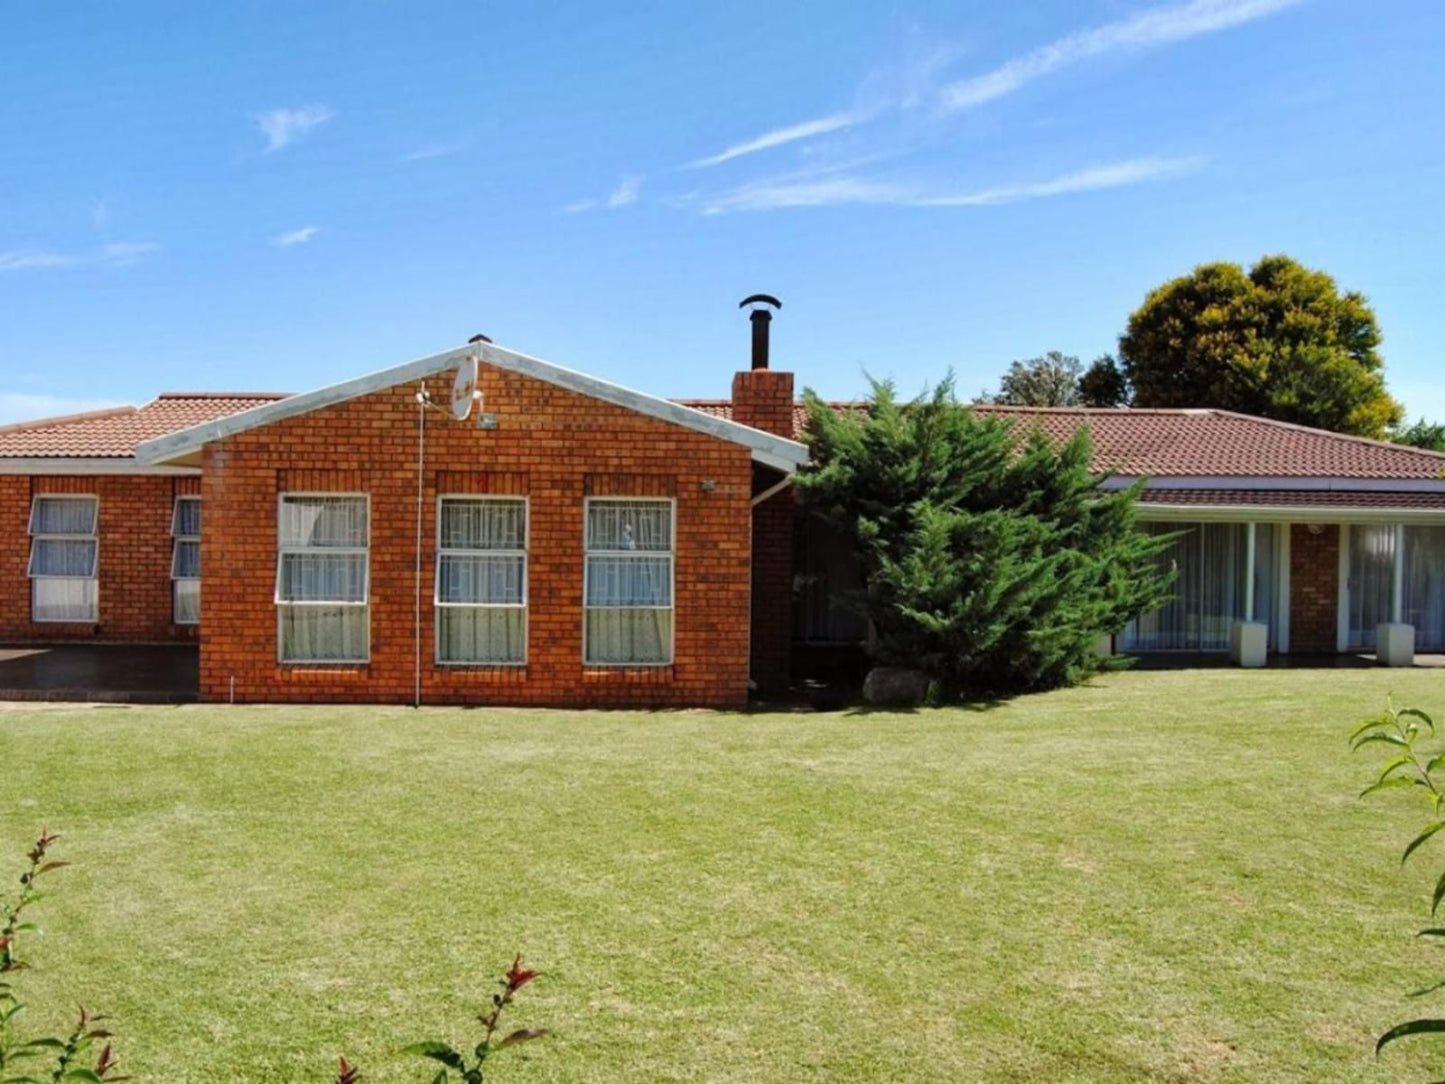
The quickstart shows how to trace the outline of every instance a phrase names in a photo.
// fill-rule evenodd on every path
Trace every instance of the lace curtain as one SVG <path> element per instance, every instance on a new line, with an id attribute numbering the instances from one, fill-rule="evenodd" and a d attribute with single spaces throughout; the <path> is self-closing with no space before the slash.
<path id="1" fill-rule="evenodd" d="M 671 501 L 591 500 L 587 503 L 585 594 L 585 660 L 590 664 L 657 664 L 671 661 L 673 630 L 673 529 Z"/>
<path id="2" fill-rule="evenodd" d="M 526 502 L 521 500 L 446 498 L 441 502 L 438 529 L 439 547 L 436 584 L 437 658 L 444 663 L 515 664 L 526 660 Z"/>
<path id="3" fill-rule="evenodd" d="M 31 618 L 38 622 L 93 622 L 98 620 L 98 583 L 97 500 L 89 497 L 36 497 L 32 507 L 30 530 L 32 536 L 28 573 L 31 578 Z"/>
<path id="4" fill-rule="evenodd" d="M 1395 528 L 1391 525 L 1357 525 L 1350 527 L 1348 598 L 1348 644 L 1351 648 L 1369 650 L 1376 646 L 1376 626 L 1390 621 L 1395 547 Z M 1445 527 L 1406 526 L 1404 530 L 1404 589 L 1401 619 L 1415 627 L 1417 649 L 1438 650 L 1445 647 Z"/>
<path id="5" fill-rule="evenodd" d="M 368 508 L 365 497 L 297 496 L 283 496 L 278 523 L 278 554 L 276 597 L 281 660 L 326 662 L 365 661 L 369 655 L 369 589 Z"/>

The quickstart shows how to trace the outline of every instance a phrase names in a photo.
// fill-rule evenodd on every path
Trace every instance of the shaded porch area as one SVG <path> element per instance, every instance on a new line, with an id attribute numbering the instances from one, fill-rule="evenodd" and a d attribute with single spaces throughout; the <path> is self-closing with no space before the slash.
<path id="1" fill-rule="evenodd" d="M 198 650 L 195 645 L 49 644 L 0 645 L 0 700 L 94 702 L 159 704 L 195 702 L 198 698 Z"/>

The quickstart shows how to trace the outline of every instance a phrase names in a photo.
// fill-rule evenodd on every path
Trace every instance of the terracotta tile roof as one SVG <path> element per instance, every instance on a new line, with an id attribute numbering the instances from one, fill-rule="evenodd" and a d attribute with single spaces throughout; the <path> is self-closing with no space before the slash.
<path id="1" fill-rule="evenodd" d="M 1140 496 L 1143 503 L 1198 506 L 1260 506 L 1284 508 L 1371 509 L 1445 511 L 1445 493 L 1278 490 L 1216 490 L 1148 489 Z"/>
<path id="2" fill-rule="evenodd" d="M 0 458 L 130 458 L 138 442 L 287 397 L 278 393 L 167 393 L 140 407 L 130 406 L 0 426 Z"/>
<path id="3" fill-rule="evenodd" d="M 1431 452 L 1213 409 L 1142 409 L 1024 408 L 983 405 L 976 408 L 982 414 L 1016 420 L 1018 424 L 1040 426 L 1053 437 L 1063 440 L 1085 423 L 1091 427 L 1094 443 L 1094 468 L 1099 471 L 1112 470 L 1125 476 L 1178 477 L 1317 477 L 1394 480 L 1437 480 L 1445 476 L 1445 454 Z M 688 400 L 684 404 L 721 417 L 731 417 L 731 402 L 716 400 Z M 807 414 L 800 403 L 794 410 L 795 439 L 802 439 Z M 830 403 L 836 410 L 859 409 L 860 403 Z"/>

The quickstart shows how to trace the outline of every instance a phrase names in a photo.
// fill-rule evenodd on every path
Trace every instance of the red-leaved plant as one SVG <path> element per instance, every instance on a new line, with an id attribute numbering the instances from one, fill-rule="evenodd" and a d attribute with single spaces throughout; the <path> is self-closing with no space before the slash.
<path id="1" fill-rule="evenodd" d="M 63 867 L 68 863 L 46 859 L 48 850 L 60 837 L 45 830 L 27 855 L 28 866 L 20 878 L 20 891 L 14 898 L 0 900 L 0 1084 L 59 1084 L 71 1081 L 92 1084 L 115 1084 L 128 1078 L 116 1074 L 117 1064 L 110 1042 L 111 1033 L 98 1025 L 102 1018 L 91 1016 L 82 1006 L 76 1023 L 64 1037 L 45 1036 L 26 1039 L 17 1034 L 17 1021 L 26 1008 L 19 998 L 11 976 L 29 966 L 18 957 L 19 936 L 36 931 L 34 923 L 22 920 L 22 913 L 43 898 L 36 886 L 39 878 Z M 91 1069 L 89 1056 L 94 1045 L 105 1042 Z M 50 1068 L 35 1072 L 35 1062 L 51 1058 Z"/>
<path id="2" fill-rule="evenodd" d="M 445 1084 L 452 1079 L 451 1073 L 455 1072 L 461 1084 L 484 1084 L 487 1059 L 497 1051 L 542 1037 L 550 1033 L 546 1028 L 523 1028 L 514 1030 L 500 1039 L 496 1038 L 503 1013 L 511 1004 L 516 994 L 537 977 L 538 971 L 524 968 L 519 953 L 500 981 L 500 992 L 493 994 L 491 1009 L 477 1018 L 484 1028 L 483 1036 L 474 1048 L 470 1059 L 446 1042 L 436 1041 L 413 1044 L 403 1048 L 403 1053 L 414 1054 L 440 1062 L 443 1066 L 432 1079 L 432 1084 Z"/>

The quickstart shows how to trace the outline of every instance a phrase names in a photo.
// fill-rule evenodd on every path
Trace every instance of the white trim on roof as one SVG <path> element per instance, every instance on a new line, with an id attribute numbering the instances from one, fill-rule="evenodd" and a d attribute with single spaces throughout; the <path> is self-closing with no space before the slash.
<path id="1" fill-rule="evenodd" d="M 1267 491 L 1281 490 L 1339 492 L 1445 493 L 1445 480 L 1410 478 L 1342 478 L 1327 476 L 1305 477 L 1277 476 L 1264 477 L 1223 475 L 1219 476 L 1144 476 L 1147 489 Z M 1104 482 L 1105 489 L 1123 489 L 1141 480 L 1139 476 L 1113 475 Z"/>
<path id="2" fill-rule="evenodd" d="M 85 457 L 40 456 L 36 457 L 0 457 L 0 475 L 114 475 L 151 476 L 159 475 L 196 476 L 201 474 L 200 468 L 142 463 L 131 457 Z"/>
<path id="3" fill-rule="evenodd" d="M 790 473 L 808 461 L 806 446 L 777 436 L 488 343 L 474 343 L 313 391 L 258 406 L 143 442 L 136 447 L 136 459 L 156 465 L 197 453 L 204 445 L 249 430 L 453 369 L 472 354 L 485 364 L 527 376 L 749 448 L 758 462 Z"/>

